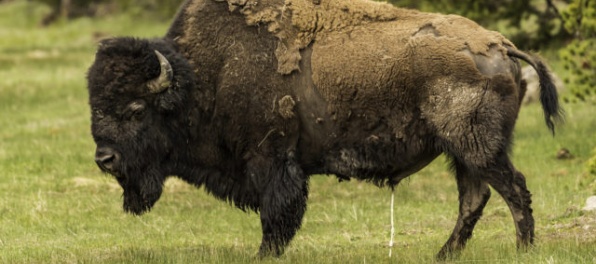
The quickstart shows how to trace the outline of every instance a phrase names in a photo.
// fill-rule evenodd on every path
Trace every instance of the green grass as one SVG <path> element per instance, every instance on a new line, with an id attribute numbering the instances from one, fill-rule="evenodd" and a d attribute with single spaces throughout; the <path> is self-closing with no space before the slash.
<path id="1" fill-rule="evenodd" d="M 90 135 L 85 76 L 87 68 L 92 63 L 97 35 L 159 36 L 165 32 L 167 25 L 120 16 L 100 20 L 82 19 L 41 29 L 34 18 L 46 9 L 21 1 L 0 4 L 0 263 L 243 263 L 260 262 L 255 258 L 260 240 L 260 226 L 257 214 L 241 212 L 177 180 L 168 181 L 162 198 L 151 213 L 141 217 L 126 215 L 121 208 L 121 190 L 114 180 L 100 173 L 93 161 L 94 145 Z M 586 197 L 596 194 L 596 178 L 585 173 L 585 164 L 596 144 L 595 105 L 566 104 L 567 122 L 558 128 L 556 137 L 552 137 L 544 124 L 540 107 L 533 105 L 522 109 L 516 129 L 514 164 L 528 177 L 528 187 L 533 193 L 537 240 L 537 247 L 526 254 L 515 251 L 514 227 L 507 207 L 495 191 L 467 249 L 453 262 L 482 263 L 596 263 L 596 214 L 581 212 Z M 360 182 L 339 183 L 333 177 L 315 176 L 311 182 L 311 193 L 304 225 L 283 257 L 260 261 L 267 263 L 429 263 L 448 237 L 457 217 L 457 193 L 454 179 L 447 169 L 444 159 L 440 159 L 402 183 L 396 190 L 396 242 L 392 259 L 388 257 L 390 191 Z M 569 160 L 554 159 L 556 150 L 567 147 L 576 158 Z M 25 18 L 21 15 L 25 11 L 35 15 Z M 559 66 L 552 60 L 553 68 Z"/>

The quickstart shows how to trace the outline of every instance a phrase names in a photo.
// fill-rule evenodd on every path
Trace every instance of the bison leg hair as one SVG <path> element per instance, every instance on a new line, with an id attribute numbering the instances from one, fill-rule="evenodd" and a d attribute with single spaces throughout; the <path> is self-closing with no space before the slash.
<path id="1" fill-rule="evenodd" d="M 515 169 L 506 153 L 501 152 L 496 160 L 496 165 L 489 170 L 483 175 L 485 180 L 501 195 L 507 204 L 512 214 L 516 229 L 517 245 L 518 249 L 525 250 L 533 244 L 534 238 L 534 219 L 532 215 L 531 200 L 531 194 L 526 186 L 526 181 L 524 175 Z"/>
<path id="2" fill-rule="evenodd" d="M 260 209 L 260 215 L 263 235 L 259 253 L 259 257 L 274 256 L 280 256 L 301 226 L 302 220 L 306 209 L 306 205 L 308 194 L 308 185 L 307 178 L 295 160 L 292 153 L 289 153 L 285 161 L 271 170 L 269 176 L 270 180 L 262 194 Z"/>
<path id="3" fill-rule="evenodd" d="M 463 165 L 461 163 L 455 162 L 456 177 L 459 195 L 459 215 L 454 229 L 450 237 L 437 255 L 437 259 L 444 260 L 453 255 L 458 253 L 465 247 L 466 243 L 471 236 L 474 228 L 477 222 L 480 218 L 483 210 L 487 203 L 490 197 L 490 190 L 487 185 L 479 176 L 474 174 Z"/>

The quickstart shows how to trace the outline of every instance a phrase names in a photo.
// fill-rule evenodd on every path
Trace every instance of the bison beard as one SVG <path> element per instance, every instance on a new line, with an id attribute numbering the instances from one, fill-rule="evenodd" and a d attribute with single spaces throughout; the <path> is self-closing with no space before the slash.
<path id="1" fill-rule="evenodd" d="M 146 142 L 129 146 L 120 146 L 119 150 L 114 150 L 107 146 L 111 145 L 99 142 L 96 156 L 104 157 L 110 153 L 114 153 L 112 159 L 108 161 L 114 164 L 106 165 L 107 160 L 103 159 L 96 160 L 99 166 L 104 172 L 114 174 L 120 185 L 124 191 L 123 196 L 123 205 L 124 211 L 138 215 L 140 215 L 150 210 L 157 201 L 161 195 L 164 182 L 168 173 L 163 171 L 166 167 L 160 167 L 163 158 L 162 155 L 170 151 L 161 144 L 156 144 L 145 140 L 139 139 L 131 142 Z M 146 135 L 141 132 L 141 138 Z M 141 156 L 137 153 L 143 153 Z M 163 153 L 158 156 L 157 153 Z"/>
<path id="2" fill-rule="evenodd" d="M 129 173 L 124 179 L 119 181 L 124 191 L 123 196 L 123 207 L 124 211 L 137 215 L 140 215 L 150 210 L 160 197 L 162 192 L 162 188 L 165 177 L 155 169 L 150 169 L 140 175 L 134 175 L 139 172 Z M 136 183 L 130 179 L 136 179 L 144 179 Z"/>
<path id="3" fill-rule="evenodd" d="M 365 0 L 324 0 L 319 5 L 310 0 L 188 0 L 183 5 L 165 37 L 156 39 L 115 38 L 102 41 L 88 75 L 89 100 L 92 116 L 91 132 L 97 145 L 96 162 L 103 171 L 114 175 L 124 190 L 124 211 L 136 214 L 147 213 L 159 198 L 167 176 L 176 176 L 243 210 L 259 211 L 262 227 L 261 256 L 280 256 L 299 228 L 306 209 L 309 176 L 316 174 L 334 174 L 342 181 L 354 178 L 394 188 L 400 181 L 424 167 L 442 153 L 451 160 L 456 177 L 459 195 L 459 216 L 451 235 L 438 254 L 439 259 L 448 258 L 464 248 L 490 197 L 490 185 L 504 198 L 513 216 L 518 246 L 523 249 L 533 244 L 534 228 L 530 196 L 523 174 L 515 169 L 508 156 L 514 126 L 525 89 L 525 82 L 520 77 L 520 60 L 528 62 L 538 73 L 541 86 L 541 98 L 547 126 L 554 131 L 553 121 L 560 116 L 557 94 L 546 66 L 537 58 L 517 50 L 514 45 L 498 33 L 489 31 L 462 17 L 423 13 Z"/>

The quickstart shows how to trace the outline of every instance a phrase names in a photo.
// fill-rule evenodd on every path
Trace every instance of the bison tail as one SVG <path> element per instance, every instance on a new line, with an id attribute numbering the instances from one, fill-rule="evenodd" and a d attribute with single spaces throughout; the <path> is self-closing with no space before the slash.
<path id="1" fill-rule="evenodd" d="M 554 134 L 555 133 L 554 126 L 554 122 L 563 120 L 563 110 L 560 108 L 557 91 L 550 73 L 547 67 L 540 59 L 535 56 L 527 54 L 513 48 L 509 47 L 507 51 L 508 55 L 512 57 L 518 58 L 526 62 L 534 68 L 538 74 L 540 87 L 540 99 L 544 113 L 545 121 L 550 131 Z"/>

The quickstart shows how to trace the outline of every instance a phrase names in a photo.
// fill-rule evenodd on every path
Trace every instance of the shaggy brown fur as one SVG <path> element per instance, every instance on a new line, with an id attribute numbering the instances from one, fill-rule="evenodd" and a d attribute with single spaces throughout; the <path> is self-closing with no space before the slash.
<path id="1" fill-rule="evenodd" d="M 278 73 L 287 74 L 299 69 L 300 51 L 312 43 L 312 56 L 313 84 L 327 103 L 327 112 L 338 113 L 351 113 L 352 107 L 361 110 L 377 108 L 391 109 L 404 104 L 395 98 L 412 98 L 408 89 L 419 88 L 419 79 L 408 79 L 414 74 L 429 81 L 425 90 L 430 95 L 454 91 L 458 93 L 448 97 L 430 97 L 428 101 L 420 102 L 422 114 L 445 133 L 440 136 L 455 140 L 466 148 L 465 154 L 479 166 L 485 166 L 502 147 L 503 138 L 472 144 L 475 139 L 470 134 L 472 128 L 479 132 L 499 129 L 504 120 L 516 115 L 515 99 L 511 100 L 512 104 L 502 108 L 509 109 L 510 113 L 503 115 L 502 111 L 482 113 L 491 117 L 489 122 L 479 124 L 475 127 L 457 127 L 461 124 L 469 124 L 470 115 L 474 113 L 481 100 L 502 104 L 498 102 L 499 93 L 492 97 L 475 86 L 485 81 L 488 88 L 491 84 L 478 69 L 473 56 L 498 56 L 497 51 L 506 58 L 507 46 L 514 46 L 499 33 L 486 30 L 466 18 L 425 13 L 404 9 L 393 8 L 390 4 L 369 1 L 353 0 L 328 0 L 319 5 L 304 0 L 273 1 L 246 0 L 242 1 L 228 1 L 229 6 L 241 8 L 240 12 L 245 15 L 248 25 L 264 25 L 279 39 L 275 53 L 278 60 Z M 338 123 L 348 123 L 349 116 L 334 116 Z M 516 83 L 507 84 L 510 88 L 506 88 L 499 82 L 496 89 L 509 89 L 513 92 Z M 502 69 L 513 73 L 518 69 Z M 367 100 L 355 100 L 356 95 Z M 377 113 L 370 118 L 380 118 Z M 356 107 L 355 102 L 365 104 Z M 397 118 L 388 118 L 392 123 Z M 462 100 L 471 103 L 461 104 Z M 398 127 L 406 124 L 394 124 Z"/>
<path id="2" fill-rule="evenodd" d="M 414 45 L 409 38 L 415 35 L 429 34 L 450 38 L 449 46 L 433 45 L 426 49 L 429 53 L 440 53 L 457 51 L 468 48 L 472 53 L 486 55 L 491 45 L 496 44 L 513 45 L 499 33 L 487 31 L 468 19 L 457 16 L 448 16 L 437 14 L 422 13 L 412 10 L 395 8 L 387 3 L 357 0 L 333 0 L 325 1 L 320 5 L 316 5 L 312 1 L 294 0 L 279 1 L 275 0 L 229 0 L 230 10 L 241 8 L 240 12 L 244 14 L 248 25 L 266 25 L 269 31 L 275 34 L 280 40 L 276 52 L 279 62 L 278 72 L 286 74 L 298 69 L 299 50 L 304 48 L 314 41 L 319 42 L 335 35 L 351 35 L 357 29 L 370 29 L 367 36 L 361 36 L 368 40 L 374 39 L 376 43 L 400 43 L 409 42 Z M 367 49 L 369 43 L 362 43 L 352 42 L 350 48 L 358 51 Z M 505 49 L 500 50 L 505 53 Z"/>
<path id="3" fill-rule="evenodd" d="M 557 95 L 548 71 L 541 61 L 518 50 L 500 34 L 483 29 L 469 19 L 396 8 L 387 4 L 363 0 L 189 0 L 184 3 L 165 38 L 150 40 L 119 38 L 102 42 L 88 76 L 93 135 L 97 144 L 96 161 L 102 170 L 115 175 L 124 190 L 124 209 L 140 215 L 150 209 L 159 198 L 164 180 L 170 175 L 177 176 L 244 210 L 249 209 L 260 212 L 263 231 L 260 255 L 280 255 L 300 227 L 307 200 L 309 175 L 332 174 L 343 180 L 353 178 L 393 187 L 444 152 L 452 161 L 460 196 L 460 214 L 451 236 L 439 253 L 438 258 L 445 258 L 464 247 L 490 196 L 489 184 L 506 200 L 514 219 L 519 247 L 526 247 L 533 242 L 534 232 L 530 194 L 525 185 L 524 176 L 513 167 L 508 156 L 514 126 L 525 89 L 518 60 L 524 60 L 537 70 L 541 86 L 541 98 L 547 124 L 553 130 L 553 119 L 559 115 Z"/>

